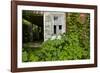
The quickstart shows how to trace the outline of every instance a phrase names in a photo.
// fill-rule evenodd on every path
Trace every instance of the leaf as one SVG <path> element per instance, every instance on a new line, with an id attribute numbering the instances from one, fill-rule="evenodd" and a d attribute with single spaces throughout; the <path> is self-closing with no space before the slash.
<path id="1" fill-rule="evenodd" d="M 28 55 L 28 54 L 25 50 L 22 54 L 22 61 L 25 62 L 29 59 L 27 57 Z"/>

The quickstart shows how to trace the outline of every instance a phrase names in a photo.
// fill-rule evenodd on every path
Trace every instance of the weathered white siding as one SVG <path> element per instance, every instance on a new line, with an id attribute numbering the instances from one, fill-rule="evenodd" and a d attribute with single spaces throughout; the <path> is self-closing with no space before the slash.
<path id="1" fill-rule="evenodd" d="M 65 13 L 61 12 L 44 12 L 44 41 L 49 39 L 49 38 L 53 39 L 59 36 L 60 36 L 60 34 L 64 33 L 66 30 L 66 20 Z M 56 34 L 54 34 L 54 24 L 56 27 Z M 62 29 L 59 29 L 59 25 L 60 25 Z"/>

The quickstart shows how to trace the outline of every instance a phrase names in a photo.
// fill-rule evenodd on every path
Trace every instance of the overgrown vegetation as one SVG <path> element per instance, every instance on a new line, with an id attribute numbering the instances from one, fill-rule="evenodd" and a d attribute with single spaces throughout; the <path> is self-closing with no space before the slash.
<path id="1" fill-rule="evenodd" d="M 87 14 L 86 15 L 85 21 L 86 22 L 82 23 L 80 17 L 80 13 L 70 13 L 66 14 L 66 22 L 67 20 L 66 24 L 67 24 L 66 28 L 67 30 L 65 31 L 67 32 L 61 35 L 62 36 L 61 39 L 56 39 L 52 40 L 50 39 L 46 41 L 41 44 L 41 47 L 35 49 L 23 47 L 22 56 L 22 61 L 25 62 L 40 61 L 49 61 L 64 60 L 69 60 L 84 59 L 89 59 L 90 57 L 90 41 L 89 43 L 90 39 L 90 23 L 89 25 L 90 21 L 89 16 L 91 15 Z"/>

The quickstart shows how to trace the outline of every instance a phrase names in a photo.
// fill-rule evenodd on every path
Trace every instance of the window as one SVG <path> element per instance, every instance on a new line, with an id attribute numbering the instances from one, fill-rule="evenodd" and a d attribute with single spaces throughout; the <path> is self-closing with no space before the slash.
<path id="1" fill-rule="evenodd" d="M 56 34 L 56 25 L 54 25 L 54 34 Z"/>
<path id="2" fill-rule="evenodd" d="M 62 25 L 59 25 L 59 30 L 63 29 L 62 28 Z"/>
<path id="3" fill-rule="evenodd" d="M 58 16 L 54 16 L 54 20 L 57 20 L 58 18 Z"/>

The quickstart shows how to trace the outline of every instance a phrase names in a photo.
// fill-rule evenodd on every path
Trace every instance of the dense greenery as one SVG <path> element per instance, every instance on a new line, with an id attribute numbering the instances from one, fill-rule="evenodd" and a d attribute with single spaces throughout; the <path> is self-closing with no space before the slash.
<path id="1" fill-rule="evenodd" d="M 36 49 L 23 47 L 22 60 L 24 62 L 39 61 L 48 61 L 63 60 L 68 60 L 83 59 L 89 59 L 90 57 L 90 37 L 89 39 L 90 35 L 89 31 L 90 29 L 89 25 L 90 21 L 89 23 L 90 19 L 89 14 L 86 14 L 85 22 L 83 22 L 85 23 L 81 22 L 80 15 L 79 13 L 70 13 L 66 14 L 66 22 L 67 20 L 66 25 L 67 23 L 66 30 L 67 28 L 66 33 L 62 34 L 61 37 L 62 35 L 61 39 L 56 39 L 52 40 L 50 39 L 46 41 L 41 44 L 41 47 L 37 48 Z"/>

